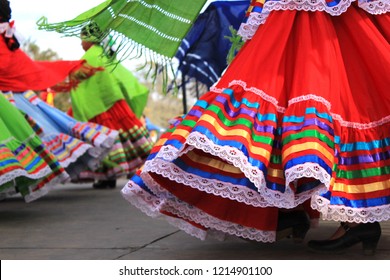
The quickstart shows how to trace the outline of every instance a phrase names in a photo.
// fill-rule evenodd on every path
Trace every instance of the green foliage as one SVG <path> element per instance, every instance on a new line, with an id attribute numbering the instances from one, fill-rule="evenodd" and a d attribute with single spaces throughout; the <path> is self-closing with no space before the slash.
<path id="1" fill-rule="evenodd" d="M 245 42 L 241 39 L 243 38 L 237 34 L 237 30 L 235 29 L 231 26 L 229 26 L 229 30 L 230 30 L 232 35 L 230 36 L 225 36 L 231 43 L 232 44 L 227 56 L 227 63 L 230 64 L 239 50 L 240 50 L 244 43 Z"/>
<path id="2" fill-rule="evenodd" d="M 64 112 L 67 112 L 70 108 L 71 106 L 70 93 L 59 93 L 55 95 L 54 100 L 54 106 Z"/>

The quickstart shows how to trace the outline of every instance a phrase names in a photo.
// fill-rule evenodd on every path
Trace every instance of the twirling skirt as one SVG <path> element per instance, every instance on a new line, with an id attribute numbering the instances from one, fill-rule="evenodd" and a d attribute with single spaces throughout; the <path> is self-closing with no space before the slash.
<path id="1" fill-rule="evenodd" d="M 355 222 L 370 222 L 390 219 L 390 45 L 390 18 L 388 14 L 373 16 L 352 5 L 347 11 L 339 16 L 331 16 L 324 12 L 286 11 L 273 11 L 251 40 L 246 43 L 216 85 L 196 103 L 182 121 L 162 136 L 153 149 L 144 166 L 121 191 L 125 198 L 151 216 L 162 216 L 185 231 L 200 238 L 205 238 L 207 233 L 229 234 L 266 242 L 274 241 L 279 208 L 292 208 L 311 200 L 311 207 L 319 211 L 324 219 Z"/>
<path id="2" fill-rule="evenodd" d="M 115 140 L 118 136 L 118 132 L 94 123 L 83 122 L 79 122 L 65 114 L 65 113 L 56 108 L 52 107 L 43 101 L 32 91 L 14 94 L 8 93 L 6 95 L 19 109 L 27 115 L 26 117 L 32 127 L 35 128 L 37 124 L 40 130 L 36 132 L 42 140 L 45 145 L 59 161 L 61 165 L 71 177 L 72 181 L 79 181 L 81 172 L 87 170 L 96 170 L 100 165 L 103 159 L 113 147 Z"/>
<path id="3" fill-rule="evenodd" d="M 55 183 L 69 179 L 69 176 L 53 154 L 47 149 L 39 137 L 35 133 L 23 116 L 21 112 L 7 100 L 0 91 L 0 190 L 0 197 L 2 198 L 19 192 L 27 202 L 34 200 L 46 194 Z"/>
<path id="4" fill-rule="evenodd" d="M 154 143 L 150 136 L 146 126 L 141 123 L 124 100 L 119 100 L 107 111 L 88 121 L 119 131 L 119 134 L 115 141 L 114 145 L 103 162 L 97 170 L 83 172 L 81 175 L 82 178 L 93 178 L 101 180 L 114 179 L 123 176 L 127 176 L 134 173 L 144 162 L 150 151 Z"/>

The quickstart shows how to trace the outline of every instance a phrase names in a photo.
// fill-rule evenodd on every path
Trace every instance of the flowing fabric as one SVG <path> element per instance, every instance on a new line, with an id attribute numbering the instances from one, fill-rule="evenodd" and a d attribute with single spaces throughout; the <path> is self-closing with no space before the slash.
<path id="1" fill-rule="evenodd" d="M 37 135 L 43 132 L 43 128 L 38 125 L 32 118 L 18 110 L 6 98 L 0 91 L 0 129 L 0 196 L 4 197 L 14 193 L 20 193 L 28 203 L 46 194 L 53 185 L 67 181 L 71 178 L 63 167 L 64 162 L 50 151 L 50 147 Z M 1 22 L 0 49 L 0 90 L 22 92 L 28 90 L 45 90 L 60 83 L 70 86 L 68 79 L 69 75 L 77 74 L 79 70 L 84 72 L 84 78 L 92 75 L 98 70 L 86 65 L 83 60 L 71 61 L 35 61 L 30 58 L 20 49 L 16 40 L 11 45 L 7 45 L 7 39 L 12 38 L 14 29 L 11 22 Z"/>
<path id="2" fill-rule="evenodd" d="M 54 184 L 68 180 L 69 176 L 53 154 L 47 149 L 40 138 L 35 133 L 26 120 L 20 111 L 7 100 L 4 95 L 0 92 L 0 188 L 0 196 L 1 198 L 18 193 L 22 195 L 27 202 L 32 201 L 46 194 Z"/>
<path id="3" fill-rule="evenodd" d="M 143 111 L 146 105 L 148 99 L 149 89 L 138 81 L 136 77 L 120 63 L 110 63 L 109 58 L 103 54 L 103 48 L 98 45 L 94 45 L 85 52 L 82 58 L 91 66 L 95 68 L 104 68 L 104 70 L 98 72 L 91 77 L 81 82 L 71 91 L 71 95 L 73 115 L 77 120 L 83 121 L 87 121 L 108 110 L 119 100 L 125 100 L 137 117 L 141 117 Z"/>
<path id="4" fill-rule="evenodd" d="M 120 50 L 125 44 L 130 45 L 127 49 L 136 48 L 139 52 L 146 48 L 164 57 L 173 58 L 181 42 L 192 25 L 196 17 L 206 1 L 202 0 L 193 1 L 171 0 L 108 0 L 93 8 L 81 14 L 72 20 L 56 23 L 48 23 L 47 19 L 43 18 L 37 23 L 39 28 L 51 31 L 56 31 L 68 35 L 72 35 L 79 36 L 81 27 L 91 21 L 96 22 L 100 29 L 103 30 L 105 35 L 111 34 L 115 42 L 120 44 Z"/>
<path id="5" fill-rule="evenodd" d="M 251 4 L 247 12 L 247 16 L 240 28 L 239 33 L 245 41 L 252 38 L 259 26 L 264 23 L 271 11 L 278 10 L 289 10 L 312 11 L 323 11 L 330 14 L 330 15 L 337 16 L 345 12 L 351 4 L 351 3 L 356 2 L 359 7 L 371 14 L 381 14 L 389 12 L 390 8 L 389 0 L 336 0 L 332 1 L 320 0 L 305 1 L 289 0 L 285 1 L 273 0 L 251 0 Z"/>
<path id="6" fill-rule="evenodd" d="M 153 142 L 146 128 L 136 117 L 124 100 L 119 100 L 107 111 L 91 119 L 90 122 L 97 123 L 118 131 L 119 134 L 115 141 L 114 145 L 98 169 L 82 172 L 80 176 L 84 179 L 88 179 L 92 178 L 102 180 L 106 180 L 134 174 L 137 169 L 143 164 L 151 149 L 153 144 Z"/>
<path id="7" fill-rule="evenodd" d="M 8 49 L 4 40 L 3 36 L 0 36 L 0 90 L 5 91 L 9 91 L 22 92 L 28 90 L 44 90 L 57 84 L 64 81 L 68 77 L 70 73 L 75 72 L 84 66 L 84 61 L 80 60 L 72 61 L 65 61 L 61 60 L 57 61 L 34 61 L 29 57 L 20 49 L 12 51 Z"/>
<path id="8" fill-rule="evenodd" d="M 221 235 L 228 234 L 265 242 L 275 241 L 278 209 L 290 209 L 311 201 L 311 207 L 319 211 L 324 219 L 362 223 L 390 220 L 390 171 L 389 167 L 390 135 L 390 89 L 389 0 L 353 3 L 345 0 L 328 9 L 324 9 L 326 2 L 322 0 L 306 2 L 292 1 L 267 1 L 264 7 L 271 9 L 264 21 L 259 21 L 259 12 L 249 12 L 240 32 L 254 31 L 221 78 L 210 91 L 201 97 L 188 113 L 157 142 L 143 167 L 121 191 L 124 197 L 147 214 L 156 217 L 165 217 L 168 221 L 189 233 L 202 239 L 215 234 Z M 260 1 L 253 1 L 249 11 L 260 5 Z M 339 13 L 334 13 L 339 7 L 343 7 Z"/>
<path id="9" fill-rule="evenodd" d="M 79 83 L 77 87 L 71 91 L 72 113 L 75 119 L 99 124 L 108 128 L 118 131 L 118 136 L 115 141 L 114 145 L 98 169 L 82 172 L 81 178 L 88 179 L 111 180 L 125 175 L 133 174 L 143 163 L 151 149 L 153 142 L 145 126 L 140 122 L 139 117 L 142 113 L 146 104 L 149 90 L 136 79 L 129 70 L 128 70 L 119 63 L 109 64 L 109 58 L 104 54 L 102 46 L 94 43 L 86 52 L 83 58 L 87 61 L 88 65 L 95 67 L 100 67 L 104 65 L 105 69 L 97 73 L 91 77 Z"/>
<path id="10" fill-rule="evenodd" d="M 180 71 L 183 77 L 194 78 L 204 84 L 209 88 L 218 80 L 223 71 L 227 66 L 227 56 L 232 43 L 226 37 L 232 36 L 230 26 L 237 30 L 241 22 L 249 5 L 250 1 L 217 1 L 210 4 L 204 12 L 199 15 L 194 24 L 182 42 L 175 56 L 179 62 L 178 71 Z"/>
<path id="11" fill-rule="evenodd" d="M 86 65 L 84 60 L 68 61 L 34 61 L 21 50 L 13 35 L 14 30 L 13 22 L 9 22 L 11 14 L 8 1 L 4 3 L 6 17 L 0 25 L 0 109 L 0 144 L 1 148 L 0 157 L 0 196 L 4 197 L 12 193 L 20 193 L 24 198 L 28 202 L 45 195 L 54 184 L 66 182 L 70 179 L 69 168 L 76 158 L 81 158 L 90 147 L 57 131 L 58 127 L 44 113 L 40 106 L 35 106 L 24 98 L 18 99 L 18 105 L 29 112 L 33 117 L 17 109 L 11 102 L 15 103 L 10 91 L 23 92 L 29 90 L 44 90 L 59 84 L 68 89 L 76 85 L 70 76 L 89 77 L 100 70 Z M 5 99 L 4 91 L 9 92 L 6 96 L 11 100 Z M 56 136 L 52 135 L 57 132 Z"/>
<path id="12" fill-rule="evenodd" d="M 63 112 L 45 103 L 32 91 L 28 91 L 24 93 L 6 94 L 7 98 L 18 108 L 27 115 L 30 124 L 34 129 L 38 124 L 39 130 L 35 131 L 42 140 L 46 148 L 50 150 L 70 176 L 73 182 L 80 180 L 80 173 L 86 170 L 96 170 L 103 159 L 113 147 L 115 141 L 118 136 L 118 131 L 112 130 L 108 128 L 92 123 L 79 122 L 68 116 Z"/>

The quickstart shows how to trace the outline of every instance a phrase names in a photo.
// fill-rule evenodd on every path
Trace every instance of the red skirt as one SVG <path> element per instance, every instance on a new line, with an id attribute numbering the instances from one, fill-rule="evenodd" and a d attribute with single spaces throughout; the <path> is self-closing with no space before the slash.
<path id="1" fill-rule="evenodd" d="M 217 84 L 194 105 L 182 121 L 161 137 L 153 149 L 141 172 L 121 191 L 127 199 L 152 217 L 164 212 L 170 222 L 173 216 L 181 218 L 182 222 L 171 222 L 191 234 L 201 236 L 199 229 L 206 233 L 216 232 L 240 236 L 260 241 L 274 241 L 279 209 L 293 208 L 311 201 L 311 207 L 321 212 L 323 218 L 338 221 L 371 222 L 390 219 L 390 94 L 390 54 L 389 39 L 390 25 L 388 14 L 373 16 L 354 6 L 339 16 L 332 16 L 325 12 L 285 11 L 273 11 L 251 39 L 243 47 Z"/>
<path id="2" fill-rule="evenodd" d="M 144 162 L 152 147 L 153 143 L 146 128 L 134 114 L 127 103 L 123 100 L 119 100 L 108 110 L 89 120 L 89 122 L 93 122 L 118 131 L 119 135 L 115 143 L 113 148 L 106 158 L 102 167 L 98 171 L 85 173 L 81 177 L 86 178 L 111 179 L 113 178 L 134 173 Z"/>

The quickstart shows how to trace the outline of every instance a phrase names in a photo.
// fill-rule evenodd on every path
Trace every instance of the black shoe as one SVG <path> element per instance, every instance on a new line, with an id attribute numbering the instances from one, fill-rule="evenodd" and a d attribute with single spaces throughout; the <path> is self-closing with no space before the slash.
<path id="1" fill-rule="evenodd" d="M 306 212 L 302 211 L 297 211 L 283 212 L 279 211 L 278 218 L 277 230 L 276 235 L 276 241 L 285 238 L 292 238 L 295 243 L 302 243 L 308 230 L 310 229 L 310 221 Z M 248 242 L 259 243 L 256 241 L 245 238 L 240 238 Z"/>
<path id="2" fill-rule="evenodd" d="M 379 240 L 381 235 L 381 228 L 378 222 L 372 223 L 363 223 L 358 225 L 354 227 L 350 227 L 347 223 L 341 223 L 341 225 L 346 232 L 340 237 L 335 239 L 329 240 L 313 240 L 308 242 L 308 246 L 311 250 L 315 252 L 326 253 L 343 253 L 347 249 L 359 243 L 362 243 L 363 249 L 365 255 L 374 255 Z"/>
<path id="3" fill-rule="evenodd" d="M 285 212 L 279 211 L 279 215 L 277 228 L 277 232 L 276 239 L 279 240 L 286 237 L 289 238 L 293 238 L 295 243 L 302 243 L 307 233 L 310 228 L 310 221 L 306 212 L 302 211 L 295 211 Z"/>
<path id="4" fill-rule="evenodd" d="M 98 182 L 93 184 L 93 188 L 98 189 L 103 189 L 110 188 L 112 189 L 116 187 L 116 180 L 99 180 Z"/>

